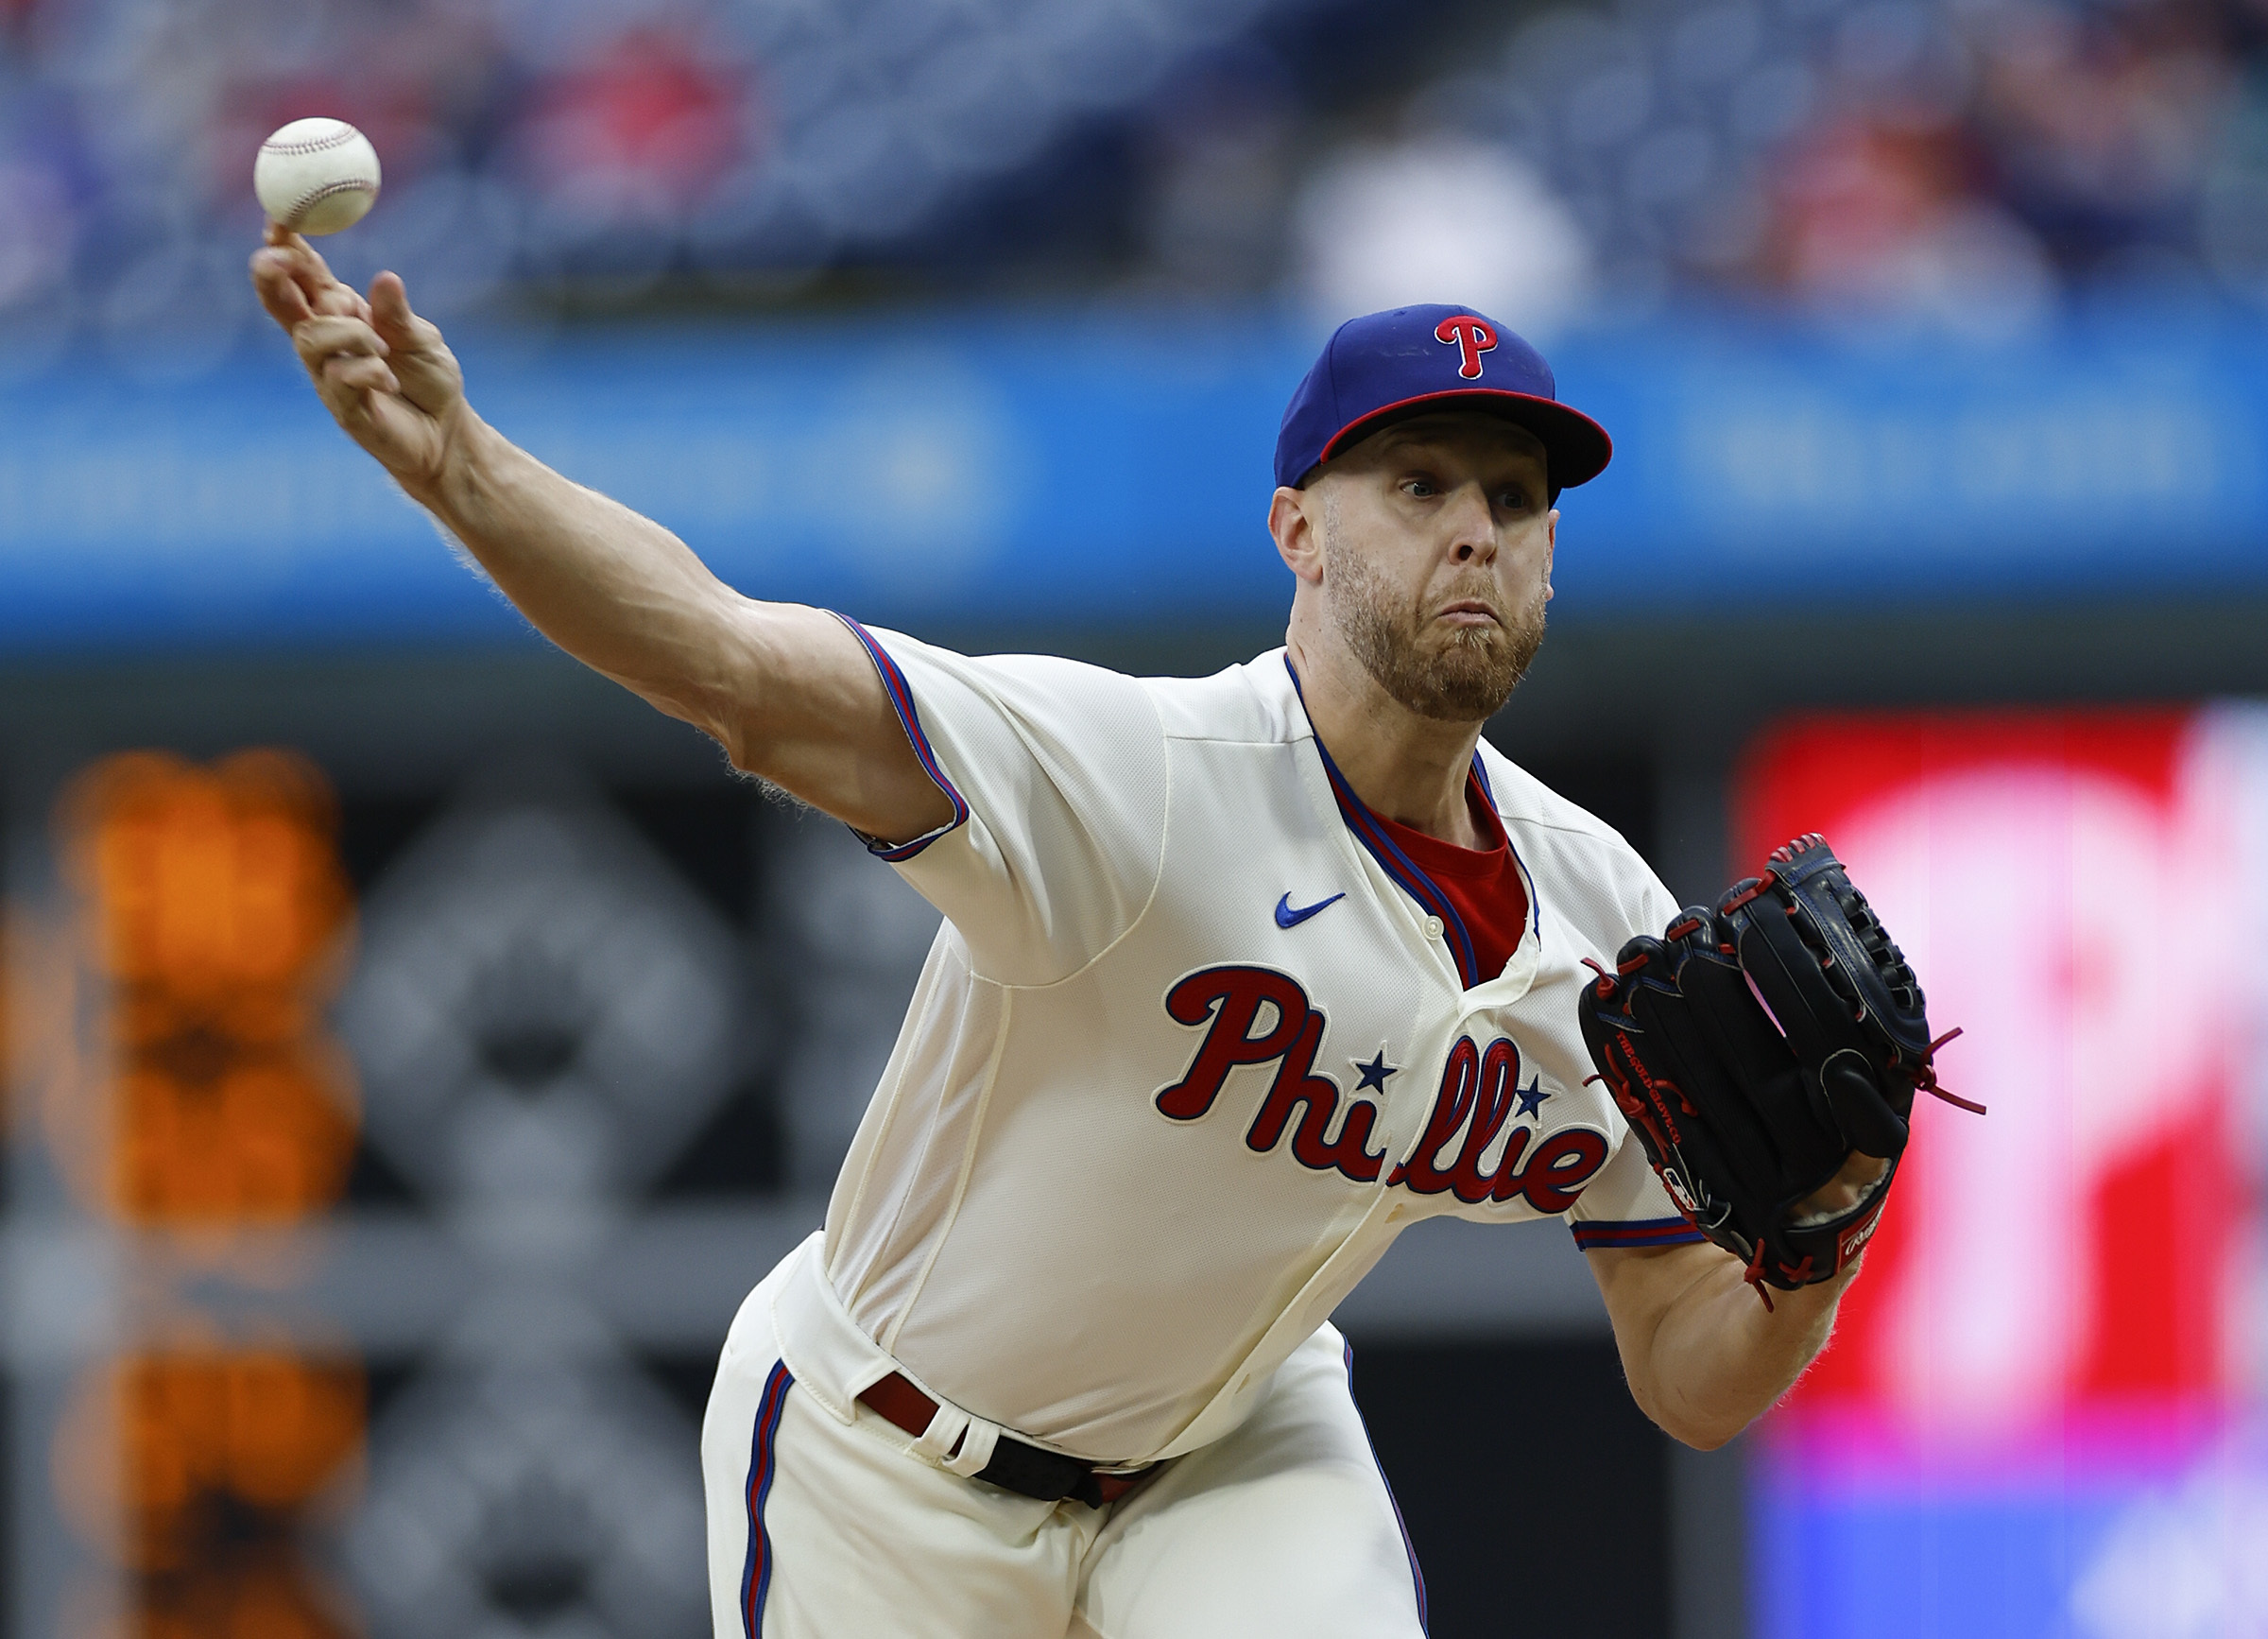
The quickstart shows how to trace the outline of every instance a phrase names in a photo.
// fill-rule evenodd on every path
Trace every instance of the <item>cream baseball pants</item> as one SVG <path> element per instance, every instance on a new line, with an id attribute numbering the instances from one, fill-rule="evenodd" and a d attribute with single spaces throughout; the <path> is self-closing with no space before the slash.
<path id="1" fill-rule="evenodd" d="M 1414 1639 L 1424 1632 L 1422 1582 L 1349 1389 L 1346 1344 L 1327 1324 L 1279 1368 L 1273 1388 L 1237 1430 L 1172 1462 L 1155 1478 L 1108 1509 L 1032 1500 L 941 1469 L 913 1454 L 914 1440 L 861 1405 L 846 1424 L 796 1382 L 778 1343 L 771 1296 L 813 1244 L 787 1259 L 743 1304 L 723 1351 L 701 1434 L 714 1639 L 1244 1639 L 1286 1632 L 1311 1639 Z"/>

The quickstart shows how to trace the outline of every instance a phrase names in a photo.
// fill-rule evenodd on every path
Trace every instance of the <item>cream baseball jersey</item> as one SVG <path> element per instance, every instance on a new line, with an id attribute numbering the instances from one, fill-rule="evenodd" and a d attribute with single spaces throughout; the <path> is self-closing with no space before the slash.
<path id="1" fill-rule="evenodd" d="M 828 1209 L 824 1275 L 850 1322 L 932 1393 L 1024 1436 L 1093 1462 L 1134 1462 L 1191 1450 L 1236 1427 L 1266 1383 L 1411 1221 L 1439 1213 L 1495 1222 L 1562 1216 L 1586 1247 L 1694 1240 L 1591 1072 L 1576 1026 L 1575 989 L 1631 935 L 1673 921 L 1676 905 L 1620 837 L 1483 745 L 1476 768 L 1528 886 L 1529 923 L 1502 975 L 1464 973 L 1454 910 L 1348 792 L 1310 724 L 1282 650 L 1202 680 L 1140 680 L 1057 658 L 964 656 L 847 622 L 867 647 L 953 820 L 931 836 L 872 848 L 943 912 L 944 922 Z"/>

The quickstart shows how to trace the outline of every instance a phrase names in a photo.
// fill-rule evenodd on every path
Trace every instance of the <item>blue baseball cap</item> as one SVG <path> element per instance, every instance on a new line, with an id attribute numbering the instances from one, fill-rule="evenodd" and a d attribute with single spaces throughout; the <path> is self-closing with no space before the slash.
<path id="1" fill-rule="evenodd" d="M 1352 319 L 1338 328 L 1292 396 L 1281 423 L 1275 457 L 1275 479 L 1281 486 L 1299 487 L 1316 469 L 1364 438 L 1400 420 L 1446 409 L 1481 411 L 1513 422 L 1533 433 L 1545 446 L 1551 494 L 1595 477 L 1611 459 L 1611 440 L 1595 421 L 1556 401 L 1554 374 L 1540 355 L 1521 337 L 1469 307 L 1415 304 Z"/>

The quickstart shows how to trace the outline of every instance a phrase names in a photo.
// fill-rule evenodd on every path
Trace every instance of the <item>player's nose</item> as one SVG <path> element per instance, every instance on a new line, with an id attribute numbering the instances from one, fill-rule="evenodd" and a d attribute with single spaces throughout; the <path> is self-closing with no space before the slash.
<path id="1" fill-rule="evenodd" d="M 1450 531 L 1449 543 L 1452 556 L 1458 563 L 1477 563 L 1484 566 L 1492 561 L 1498 551 L 1498 524 L 1484 487 L 1475 480 L 1459 485 L 1451 494 L 1443 520 Z"/>

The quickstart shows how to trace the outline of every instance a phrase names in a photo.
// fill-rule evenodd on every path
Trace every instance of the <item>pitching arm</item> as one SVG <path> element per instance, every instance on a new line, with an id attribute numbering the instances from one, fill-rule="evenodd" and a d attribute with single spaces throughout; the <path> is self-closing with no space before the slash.
<path id="1" fill-rule="evenodd" d="M 301 237 L 273 227 L 250 268 L 263 306 L 289 335 L 324 404 L 343 429 L 467 547 L 521 612 L 550 639 L 590 666 L 719 740 L 734 763 L 874 837 L 906 841 L 948 821 L 952 802 L 921 768 L 867 651 L 837 619 L 815 608 L 748 599 L 719 581 L 674 533 L 547 468 L 480 420 L 464 397 L 462 371 L 436 326 L 413 313 L 400 277 L 382 272 L 366 299 L 335 276 Z"/>

